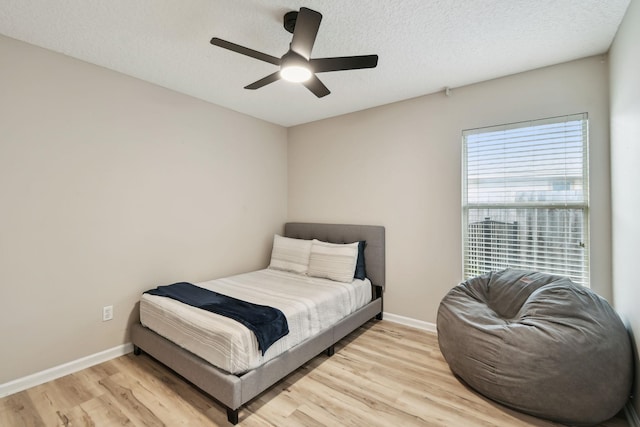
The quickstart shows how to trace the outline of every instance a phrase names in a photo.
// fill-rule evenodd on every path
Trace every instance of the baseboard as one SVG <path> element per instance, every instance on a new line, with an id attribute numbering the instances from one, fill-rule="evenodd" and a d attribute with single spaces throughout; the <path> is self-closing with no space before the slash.
<path id="1" fill-rule="evenodd" d="M 424 330 L 430 332 L 437 333 L 437 329 L 435 324 L 411 318 L 398 315 L 392 313 L 384 312 L 383 315 L 383 319 L 389 321 Z"/>
<path id="2" fill-rule="evenodd" d="M 640 427 L 640 419 L 637 414 L 634 407 L 631 402 L 629 402 L 625 405 L 624 410 L 625 416 L 630 426 L 631 427 Z"/>
<path id="3" fill-rule="evenodd" d="M 97 353 L 30 375 L 0 385 L 0 398 L 19 392 L 81 370 L 129 353 L 133 351 L 133 345 L 128 343 Z"/>
<path id="4" fill-rule="evenodd" d="M 133 345 L 128 343 L 91 355 L 30 375 L 0 385 L 0 398 L 10 395 L 84 369 L 126 354 L 133 351 Z M 393 322 L 435 333 L 437 325 L 430 323 L 386 312 L 383 315 L 384 319 Z"/>

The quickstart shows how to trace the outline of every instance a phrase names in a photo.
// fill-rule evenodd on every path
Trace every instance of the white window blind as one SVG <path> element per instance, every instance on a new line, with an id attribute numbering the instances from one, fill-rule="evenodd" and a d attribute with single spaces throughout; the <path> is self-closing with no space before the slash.
<path id="1" fill-rule="evenodd" d="M 532 270 L 567 276 L 577 284 L 589 286 L 588 202 L 588 120 L 587 113 L 541 120 L 463 131 L 463 253 L 464 274 L 466 278 L 509 267 Z"/>

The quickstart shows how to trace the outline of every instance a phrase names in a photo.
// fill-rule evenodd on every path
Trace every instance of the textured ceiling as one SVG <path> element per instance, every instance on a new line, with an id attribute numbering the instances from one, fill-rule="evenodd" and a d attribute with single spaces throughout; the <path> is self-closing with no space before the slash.
<path id="1" fill-rule="evenodd" d="M 1 0 L 0 5 L 0 34 L 52 50 L 178 91 L 280 125 L 291 126 L 473 83 L 606 52 L 612 41 L 630 0 L 375 0 L 361 1 L 309 0 L 304 2 L 281 0 Z M 287 52 L 291 36 L 281 25 L 284 13 L 303 6 L 319 11 L 324 15 L 311 57 L 379 54 L 378 68 L 318 74 L 332 93 L 319 100 L 301 85 L 279 81 L 256 91 L 244 90 L 244 86 L 275 71 L 275 66 L 210 45 L 209 40 L 214 36 L 278 57 Z"/>

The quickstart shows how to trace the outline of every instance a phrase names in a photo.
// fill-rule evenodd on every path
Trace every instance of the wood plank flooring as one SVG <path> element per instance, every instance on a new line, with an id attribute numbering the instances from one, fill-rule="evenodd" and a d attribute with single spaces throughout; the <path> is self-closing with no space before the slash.
<path id="1" fill-rule="evenodd" d="M 338 343 L 334 356 L 320 355 L 241 409 L 239 425 L 248 427 L 285 426 L 462 426 L 547 427 L 560 425 L 512 411 L 480 396 L 460 383 L 451 373 L 441 354 L 434 334 L 386 321 L 372 321 Z M 224 408 L 212 399 L 148 356 L 130 354 L 10 396 L 0 399 L 0 426 L 229 426 Z M 629 424 L 619 415 L 601 425 L 607 427 L 625 427 Z"/>

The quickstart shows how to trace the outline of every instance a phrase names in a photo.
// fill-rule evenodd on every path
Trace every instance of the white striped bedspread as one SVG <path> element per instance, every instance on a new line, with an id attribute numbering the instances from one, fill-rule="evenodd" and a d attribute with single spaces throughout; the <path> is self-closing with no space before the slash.
<path id="1" fill-rule="evenodd" d="M 279 308 L 287 318 L 290 333 L 277 341 L 262 355 L 258 348 L 257 340 L 253 332 L 235 320 L 181 303 L 166 297 L 143 294 L 140 304 L 140 320 L 143 325 L 221 369 L 234 374 L 239 374 L 255 368 L 334 324 L 371 301 L 371 282 L 367 279 L 345 283 L 271 269 L 265 269 L 252 272 L 193 284 L 213 291 L 253 303 Z"/>

